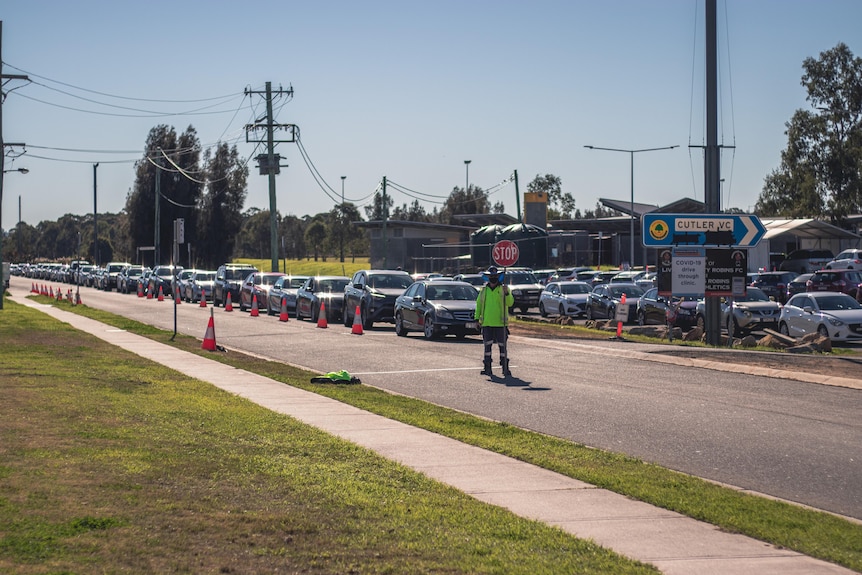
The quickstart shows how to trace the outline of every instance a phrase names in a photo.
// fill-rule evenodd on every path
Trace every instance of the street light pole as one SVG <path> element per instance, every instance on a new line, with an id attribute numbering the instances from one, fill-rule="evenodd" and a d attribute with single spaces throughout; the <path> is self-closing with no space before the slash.
<path id="1" fill-rule="evenodd" d="M 634 222 L 635 218 L 634 203 L 634 176 L 633 172 L 634 168 L 634 154 L 637 153 L 664 150 L 669 150 L 678 147 L 677 145 L 663 147 L 640 149 L 622 149 L 592 146 L 586 145 L 583 147 L 593 150 L 598 150 L 629 153 L 630 157 L 630 249 L 631 267 L 634 267 L 635 253 L 635 243 Z M 644 264 L 646 267 L 646 260 Z"/>
<path id="2" fill-rule="evenodd" d="M 468 192 L 469 186 L 469 165 L 471 162 L 471 160 L 464 160 L 465 168 L 466 172 L 465 181 L 465 196 Z"/>
<path id="3" fill-rule="evenodd" d="M 5 295 L 5 287 L 6 283 L 5 274 L 3 270 L 2 249 L 2 210 L 3 188 L 3 181 L 6 173 L 15 172 L 26 174 L 30 171 L 26 168 L 10 169 L 2 169 L 5 158 L 5 146 L 23 146 L 23 144 L 7 144 L 2 142 L 2 128 L 0 128 L 0 310 L 3 310 L 3 302 Z M 2 92 L 0 92 L 0 97 L 2 97 Z"/>

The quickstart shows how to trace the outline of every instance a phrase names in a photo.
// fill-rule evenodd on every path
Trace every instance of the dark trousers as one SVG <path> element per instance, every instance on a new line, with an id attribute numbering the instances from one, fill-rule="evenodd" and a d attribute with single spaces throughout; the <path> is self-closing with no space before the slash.
<path id="1" fill-rule="evenodd" d="M 484 348 L 484 366 L 489 367 L 492 363 L 492 350 L 494 342 L 498 344 L 500 357 L 500 365 L 506 366 L 507 354 L 507 327 L 498 327 L 482 326 L 482 333 Z"/>

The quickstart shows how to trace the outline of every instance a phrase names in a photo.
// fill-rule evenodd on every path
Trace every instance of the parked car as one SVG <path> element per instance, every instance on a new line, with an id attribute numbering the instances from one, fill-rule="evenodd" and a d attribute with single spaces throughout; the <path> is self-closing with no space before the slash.
<path id="1" fill-rule="evenodd" d="M 216 271 L 212 270 L 195 270 L 195 272 L 186 284 L 185 298 L 189 301 L 195 303 L 199 303 L 201 299 L 212 300 L 214 292 L 214 284 L 216 275 Z"/>
<path id="2" fill-rule="evenodd" d="M 834 259 L 825 265 L 825 269 L 862 269 L 862 249 L 853 248 L 844 250 L 837 255 Z"/>
<path id="3" fill-rule="evenodd" d="M 181 299 L 185 299 L 188 284 L 194 274 L 198 270 L 191 268 L 189 269 L 184 269 L 177 274 L 176 285 L 176 289 Z"/>
<path id="4" fill-rule="evenodd" d="M 105 267 L 104 272 L 100 278 L 99 289 L 110 291 L 118 288 L 118 277 L 124 269 L 132 265 L 127 262 L 109 262 Z"/>
<path id="5" fill-rule="evenodd" d="M 410 285 L 403 294 L 396 298 L 394 306 L 395 331 L 398 336 L 406 336 L 409 331 L 422 331 L 425 339 L 432 339 L 451 334 L 460 339 L 470 334 L 480 334 L 479 324 L 474 318 L 478 290 L 473 285 L 457 281 L 433 281 L 421 280 Z"/>
<path id="6" fill-rule="evenodd" d="M 350 281 L 347 276 L 315 276 L 307 280 L 296 292 L 296 319 L 302 319 L 306 317 L 315 322 L 319 321 L 321 303 L 323 303 L 327 321 L 342 321 L 342 308 L 344 291 Z"/>
<path id="7" fill-rule="evenodd" d="M 173 290 L 176 280 L 177 275 L 184 269 L 180 266 L 163 265 L 155 267 L 149 277 L 148 282 L 148 291 L 155 296 L 159 295 L 160 289 L 164 297 L 173 296 Z"/>
<path id="8" fill-rule="evenodd" d="M 462 281 L 470 284 L 476 286 L 481 287 L 486 283 L 485 279 L 482 274 L 458 274 L 453 277 L 453 280 L 458 281 Z"/>
<path id="9" fill-rule="evenodd" d="M 810 292 L 793 295 L 781 311 L 779 328 L 781 333 L 795 337 L 800 337 L 813 333 L 818 333 L 835 341 L 855 341 L 862 340 L 862 305 L 847 294 L 832 292 Z"/>
<path id="10" fill-rule="evenodd" d="M 830 291 L 844 293 L 859 301 L 862 297 L 860 288 L 862 285 L 862 271 L 858 270 L 842 269 L 824 270 L 815 271 L 806 283 L 806 291 L 810 292 L 825 291 Z"/>
<path id="11" fill-rule="evenodd" d="M 594 272 L 590 278 L 586 281 L 594 287 L 598 285 L 606 283 L 610 283 L 614 276 L 615 276 L 620 272 L 617 270 L 612 270 L 610 271 L 598 271 Z"/>
<path id="12" fill-rule="evenodd" d="M 370 329 L 374 322 L 394 322 L 394 307 L 396 298 L 404 292 L 413 282 L 411 276 L 404 271 L 396 270 L 360 270 L 354 274 L 344 292 L 343 305 L 343 322 L 346 327 L 352 326 L 357 307 L 360 311 L 361 322 L 364 329 Z"/>
<path id="13" fill-rule="evenodd" d="M 514 304 L 510 312 L 517 308 L 523 313 L 527 313 L 531 307 L 538 307 L 540 296 L 543 290 L 543 286 L 537 280 L 532 271 L 521 268 L 509 268 L 504 271 L 503 283 L 509 287 L 514 299 Z"/>
<path id="14" fill-rule="evenodd" d="M 225 306 L 229 295 L 230 295 L 232 305 L 239 302 L 241 284 L 249 274 L 259 271 L 253 266 L 238 264 L 223 264 L 216 270 L 216 277 L 213 288 L 213 306 L 219 306 L 220 305 Z"/>
<path id="15" fill-rule="evenodd" d="M 135 285 L 135 292 L 140 291 L 144 296 L 148 295 L 149 279 L 153 271 L 152 269 L 146 268 L 142 274 L 138 276 Z"/>
<path id="16" fill-rule="evenodd" d="M 129 265 L 117 276 L 117 291 L 127 294 L 133 292 L 137 292 L 138 283 L 137 280 L 148 268 L 138 265 Z"/>
<path id="17" fill-rule="evenodd" d="M 794 295 L 798 293 L 802 293 L 807 291 L 807 281 L 812 277 L 813 273 L 799 274 L 787 283 L 785 301 L 789 300 Z"/>
<path id="18" fill-rule="evenodd" d="M 539 311 L 542 317 L 552 314 L 575 317 L 585 315 L 588 297 L 592 289 L 590 285 L 584 282 L 572 281 L 554 281 L 547 284 L 540 295 L 539 306 Z"/>
<path id="19" fill-rule="evenodd" d="M 787 286 L 798 274 L 792 271 L 779 271 L 775 272 L 759 272 L 754 280 L 749 285 L 760 289 L 769 297 L 780 303 L 784 303 L 787 298 Z"/>
<path id="20" fill-rule="evenodd" d="M 265 310 L 269 315 L 269 292 L 279 278 L 287 275 L 280 272 L 251 272 L 245 279 L 240 289 L 239 307 L 241 312 L 252 308 L 255 297 L 256 298 L 259 311 Z"/>
<path id="21" fill-rule="evenodd" d="M 779 271 L 794 271 L 801 274 L 816 271 L 823 268 L 829 262 L 834 258 L 833 254 L 830 250 L 816 249 L 800 249 L 790 253 L 779 265 Z"/>
<path id="22" fill-rule="evenodd" d="M 769 328 L 777 331 L 781 308 L 781 304 L 768 298 L 763 291 L 755 287 L 747 287 L 745 296 L 738 297 L 731 299 L 721 298 L 721 317 L 722 325 L 726 327 L 729 333 L 736 337 L 749 334 L 753 331 Z M 705 319 L 705 301 L 699 301 L 697 307 L 697 321 L 700 326 Z"/>
<path id="23" fill-rule="evenodd" d="M 665 296 L 659 294 L 657 287 L 647 289 L 637 302 L 637 324 L 642 325 L 667 325 L 668 319 L 668 309 L 672 310 L 671 316 L 673 320 L 672 325 L 687 331 L 697 324 L 697 298 L 688 296 Z"/>
<path id="24" fill-rule="evenodd" d="M 311 276 L 299 275 L 287 275 L 278 278 L 273 286 L 269 289 L 268 302 L 268 309 L 280 312 L 282 299 L 284 299 L 288 313 L 296 310 L 296 299 L 298 291 Z"/>
<path id="25" fill-rule="evenodd" d="M 637 316 L 637 304 L 644 291 L 635 284 L 606 284 L 596 285 L 589 295 L 586 312 L 587 319 L 614 319 L 617 306 L 621 304 L 622 296 L 626 294 L 626 303 L 630 309 L 625 323 L 631 323 L 635 321 Z"/>
<path id="26" fill-rule="evenodd" d="M 645 271 L 627 270 L 629 271 L 621 271 L 615 274 L 609 281 L 609 283 L 632 283 L 637 284 L 638 280 L 645 276 L 647 272 Z"/>

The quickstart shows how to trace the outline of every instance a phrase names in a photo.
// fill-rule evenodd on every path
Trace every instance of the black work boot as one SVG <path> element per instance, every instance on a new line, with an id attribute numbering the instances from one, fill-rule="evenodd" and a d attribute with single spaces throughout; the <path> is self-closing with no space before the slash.
<path id="1" fill-rule="evenodd" d="M 483 375 L 491 376 L 492 374 L 491 362 L 487 360 L 484 364 L 483 370 L 480 373 Z"/>
<path id="2" fill-rule="evenodd" d="M 511 376 L 511 372 L 509 368 L 509 360 L 507 359 L 503 359 L 502 361 L 501 359 L 501 364 L 504 377 L 508 377 Z"/>

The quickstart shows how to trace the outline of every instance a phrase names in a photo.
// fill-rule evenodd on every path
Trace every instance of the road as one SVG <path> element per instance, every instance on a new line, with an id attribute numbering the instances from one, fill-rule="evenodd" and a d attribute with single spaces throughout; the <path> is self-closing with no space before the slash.
<path id="1" fill-rule="evenodd" d="M 419 333 L 400 339 L 389 324 L 381 324 L 357 337 L 336 321 L 323 330 L 310 322 L 278 322 L 278 316 L 253 318 L 248 312 L 227 312 L 218 307 L 214 312 L 217 343 L 230 349 L 243 350 L 322 372 L 344 369 L 361 378 L 363 383 L 590 446 L 621 453 L 690 474 L 862 520 L 862 391 L 844 388 L 655 363 L 631 356 L 640 344 L 550 340 L 511 337 L 510 346 L 513 379 L 480 376 L 482 349 L 480 338 L 426 342 Z M 82 288 L 82 303 L 170 330 L 174 327 L 174 304 Z M 185 302 L 176 308 L 178 333 L 203 338 L 211 311 Z M 24 296 L 32 284 L 25 278 L 12 278 L 12 293 Z"/>

